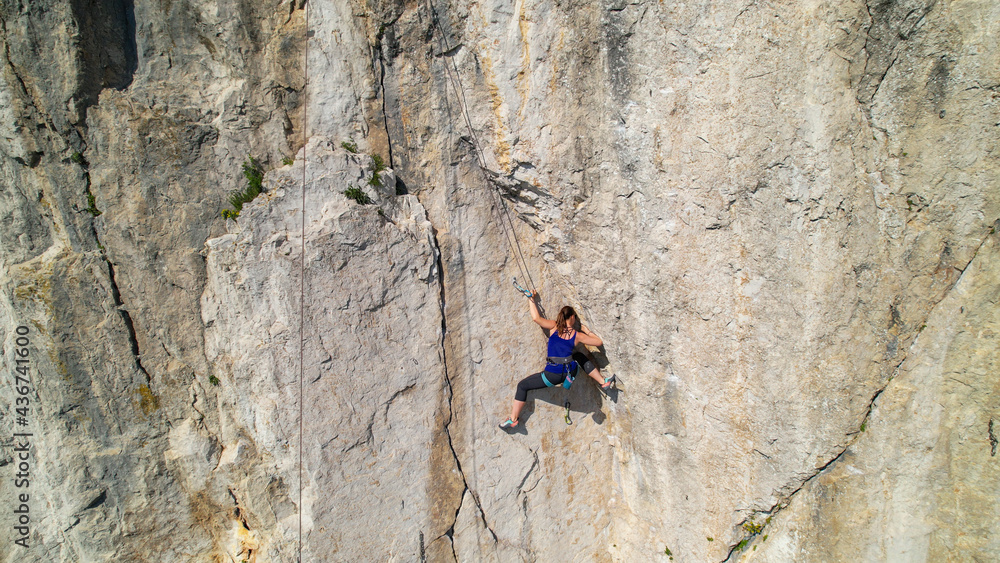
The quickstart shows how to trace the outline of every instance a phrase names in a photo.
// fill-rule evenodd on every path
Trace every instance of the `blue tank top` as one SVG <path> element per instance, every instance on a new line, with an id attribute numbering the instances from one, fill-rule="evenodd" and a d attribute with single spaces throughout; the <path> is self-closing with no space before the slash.
<path id="1" fill-rule="evenodd" d="M 567 340 L 560 337 L 556 329 L 549 337 L 547 352 L 548 357 L 570 357 L 575 347 L 575 342 L 576 332 L 574 331 L 572 338 Z M 576 368 L 575 362 L 568 364 L 547 364 L 545 371 L 557 374 L 569 372 L 572 373 Z"/>

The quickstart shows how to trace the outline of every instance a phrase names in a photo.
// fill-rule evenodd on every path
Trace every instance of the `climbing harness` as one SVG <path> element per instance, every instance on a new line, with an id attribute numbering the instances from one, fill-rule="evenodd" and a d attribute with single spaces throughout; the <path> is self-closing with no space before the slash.
<path id="1" fill-rule="evenodd" d="M 567 372 L 564 380 L 560 385 L 566 389 L 569 389 L 574 381 L 575 379 L 575 373 Z M 546 387 L 554 387 L 558 384 L 551 383 L 545 375 L 546 371 L 541 371 L 541 378 Z"/>
<path id="2" fill-rule="evenodd" d="M 566 401 L 564 405 L 565 409 L 565 414 L 564 418 L 565 422 L 568 426 L 572 424 L 572 422 L 570 418 L 570 402 Z"/>
<path id="3" fill-rule="evenodd" d="M 569 389 L 575 378 L 575 373 L 578 367 L 573 357 L 569 356 L 570 357 L 547 357 L 546 360 L 548 365 L 560 366 L 566 375 L 566 377 L 562 385 L 567 389 Z M 545 379 L 543 370 L 543 380 Z"/>
<path id="4" fill-rule="evenodd" d="M 565 373 L 565 378 L 561 385 L 566 389 L 570 388 L 575 379 L 576 372 L 579 367 L 572 356 L 567 357 L 546 357 L 547 366 L 561 366 L 561 373 Z M 548 387 L 553 387 L 557 385 L 551 383 L 545 375 L 546 371 L 544 369 L 541 373 L 542 382 Z"/>
<path id="5" fill-rule="evenodd" d="M 532 292 L 523 287 L 517 282 L 517 278 L 513 276 L 513 284 L 516 289 L 530 299 L 532 296 Z"/>

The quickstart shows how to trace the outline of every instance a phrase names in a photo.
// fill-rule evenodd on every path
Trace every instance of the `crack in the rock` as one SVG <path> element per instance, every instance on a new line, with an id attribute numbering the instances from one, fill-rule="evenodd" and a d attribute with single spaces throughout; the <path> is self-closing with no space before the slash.
<path id="1" fill-rule="evenodd" d="M 200 423 L 204 421 L 206 417 L 204 413 L 199 409 L 197 408 L 196 404 L 198 400 L 198 394 L 195 386 L 201 387 L 199 381 L 198 383 L 196 379 L 192 387 L 192 399 L 191 408 L 201 416 Z"/>
<path id="2" fill-rule="evenodd" d="M 736 527 L 746 530 L 748 523 L 752 525 L 754 518 L 760 515 L 767 516 L 767 523 L 778 513 L 790 504 L 793 497 L 814 479 L 825 472 L 829 467 L 842 458 L 849 448 L 856 443 L 868 422 L 878 399 L 898 375 L 903 363 L 909 355 L 909 349 L 903 357 L 896 365 L 892 373 L 881 388 L 877 389 L 869 403 L 857 432 L 850 433 L 851 439 L 840 452 L 821 466 L 817 468 L 794 489 L 789 492 L 769 509 L 760 511 L 752 511 L 750 515 L 739 523 Z M 1000 222 L 999 218 L 994 224 L 989 234 L 983 238 L 970 259 L 960 271 L 960 274 L 956 280 L 929 309 L 921 326 L 925 324 L 939 304 L 943 302 L 954 288 L 960 283 L 965 273 L 989 239 L 989 235 L 994 235 Z M 754 539 L 763 532 L 763 525 L 755 531 L 741 537 L 739 541 L 731 546 L 727 556 L 722 563 L 728 563 L 735 554 L 742 552 L 743 548 L 748 547 Z M 989 429 L 991 439 L 995 440 L 992 431 L 992 418 Z M 916 337 L 910 345 L 910 350 L 917 343 Z M 995 456 L 996 443 L 992 442 L 993 446 L 992 452 Z"/>
<path id="3" fill-rule="evenodd" d="M 7 38 L 10 34 L 7 29 L 5 18 L 0 17 L 0 29 L 3 35 L 4 58 L 8 68 L 20 87 L 25 103 L 29 106 L 34 115 L 22 118 L 26 122 L 34 122 L 56 136 L 62 137 L 51 116 L 43 111 L 40 107 L 14 63 L 10 55 L 10 44 Z M 36 165 L 45 151 L 35 151 L 29 153 L 29 161 L 24 163 L 33 169 Z M 75 125 L 73 130 L 81 137 L 76 141 L 81 141 L 83 136 Z M 76 146 L 70 139 L 63 139 L 69 146 Z M 21 162 L 20 157 L 13 157 L 16 161 Z M 25 129 L 35 129 L 35 127 L 25 126 Z"/>
<path id="4" fill-rule="evenodd" d="M 101 257 L 107 266 L 112 296 L 116 309 L 121 316 L 128 332 L 130 346 L 137 370 L 144 374 L 148 383 L 152 383 L 152 378 L 141 362 L 141 355 L 133 319 L 124 305 L 116 279 L 114 267 L 101 242 L 95 222 L 90 221 L 91 234 L 101 253 Z M 80 156 L 78 161 L 75 154 L 74 159 L 84 170 L 85 183 L 85 192 L 88 197 L 88 211 L 95 217 L 102 213 L 96 208 L 91 191 L 91 181 L 89 173 L 89 164 L 84 157 Z"/>
<path id="5" fill-rule="evenodd" d="M 69 531 L 76 527 L 81 521 L 79 515 L 86 511 L 95 509 L 104 504 L 107 499 L 107 490 L 103 490 L 100 494 L 91 501 L 87 506 L 83 508 L 74 515 L 75 520 L 70 525 L 70 526 L 63 531 L 64 533 Z"/>
<path id="6" fill-rule="evenodd" d="M 382 42 L 386 29 L 395 24 L 398 20 L 398 16 L 391 21 L 381 24 L 376 35 L 376 41 L 373 49 L 377 57 L 378 65 L 378 78 L 379 88 L 381 92 L 381 105 L 383 124 L 385 130 L 387 142 L 389 166 L 391 168 L 395 167 L 394 157 L 392 143 L 392 137 L 390 131 L 387 107 L 385 82 L 386 74 L 386 59 L 383 53 Z"/>
<path id="7" fill-rule="evenodd" d="M 881 86 L 889 72 L 892 67 L 894 66 L 898 59 L 898 54 L 890 62 L 886 67 L 884 71 L 876 82 L 874 90 L 871 95 L 872 101 L 876 97 Z"/>
<path id="8" fill-rule="evenodd" d="M 240 504 L 236 495 L 232 488 L 227 488 L 230 495 L 233 500 L 234 506 L 234 515 L 239 521 L 244 528 L 248 531 L 252 530 L 251 529 L 248 524 L 246 518 L 241 509 Z"/>
<path id="9" fill-rule="evenodd" d="M 864 6 L 870 22 L 864 30 L 865 42 L 862 48 L 865 54 L 863 71 L 858 84 L 857 100 L 869 111 L 868 105 L 872 103 L 885 77 L 898 59 L 897 47 L 902 42 L 908 41 L 921 23 L 935 6 L 937 0 L 931 0 L 916 8 L 912 8 L 904 15 L 893 12 L 897 5 L 890 1 L 878 3 L 873 9 L 871 1 L 866 1 Z M 888 56 L 892 57 L 885 69 L 879 70 L 878 67 Z M 876 78 L 876 73 L 881 75 Z"/>
<path id="10" fill-rule="evenodd" d="M 872 12 L 871 6 L 868 0 L 865 0 L 864 5 L 870 21 L 868 27 L 864 30 L 865 36 L 865 43 L 862 49 L 866 54 L 864 70 L 867 74 L 868 65 L 871 61 L 871 51 L 869 47 L 869 44 L 872 38 L 871 33 L 872 28 L 876 25 L 877 21 L 876 17 Z"/>
<path id="11" fill-rule="evenodd" d="M 33 97 L 29 92 L 26 84 L 14 65 L 10 55 L 10 44 L 6 39 L 9 35 L 6 25 L 6 20 L 0 16 L 0 27 L 2 27 L 4 38 L 4 53 L 7 64 L 12 74 L 19 84 L 28 102 L 38 115 L 43 115 L 38 109 Z"/>
<path id="12" fill-rule="evenodd" d="M 467 491 L 476 505 L 477 512 L 482 523 L 493 539 L 494 543 L 498 543 L 498 537 L 493 529 L 488 522 L 480 500 L 476 492 L 469 485 L 468 480 L 463 469 L 458 455 L 453 443 L 449 427 L 451 420 L 451 406 L 452 394 L 451 385 L 446 376 L 446 383 L 448 387 L 449 417 L 449 422 L 445 424 L 445 431 L 448 438 L 448 444 L 456 463 L 456 466 L 463 480 L 464 488 L 462 495 L 464 504 L 464 496 Z M 456 523 L 462 505 L 456 513 Z M 454 529 L 454 522 L 451 528 Z"/>
<path id="13" fill-rule="evenodd" d="M 527 482 L 528 478 L 539 464 L 539 461 L 537 453 L 535 450 L 531 450 L 533 457 L 533 462 L 531 466 L 524 476 L 521 482 L 518 486 L 518 490 L 523 490 L 523 485 Z M 531 492 L 529 490 L 523 492 Z M 533 487 L 531 490 L 535 489 Z"/>
<path id="14" fill-rule="evenodd" d="M 81 153 L 75 153 L 71 159 L 77 162 L 84 170 L 84 175 L 85 183 L 84 190 L 87 200 L 87 207 L 85 210 L 93 217 L 97 217 L 103 213 L 96 207 L 96 200 L 91 190 L 92 184 L 89 172 L 89 164 L 85 158 Z M 100 241 L 97 235 L 96 228 L 92 221 L 91 227 L 94 237 L 100 248 Z"/>
<path id="15" fill-rule="evenodd" d="M 475 490 L 471 488 L 454 445 L 450 429 L 453 418 L 452 400 L 454 395 L 449 373 L 446 341 L 447 335 L 446 294 L 444 276 L 443 258 L 440 245 L 437 239 L 437 232 L 433 229 L 433 238 L 437 257 L 438 279 L 440 286 L 441 329 L 441 338 L 440 342 L 443 358 L 443 372 L 447 395 L 448 410 L 444 426 L 449 448 L 455 461 L 456 467 L 461 476 L 464 487 L 461 500 L 449 533 L 453 534 L 454 526 L 463 505 L 465 493 L 469 493 L 476 506 L 478 514 L 482 523 L 493 539 L 494 543 L 498 543 L 498 538 L 488 521 L 480 500 Z M 452 549 L 454 550 L 453 536 L 449 535 L 452 540 Z"/>
<path id="16" fill-rule="evenodd" d="M 740 17 L 741 17 L 748 11 L 757 4 L 756 0 L 752 0 L 752 1 L 742 8 L 739 13 L 735 16 L 733 22 L 734 26 Z"/>
<path id="17" fill-rule="evenodd" d="M 125 307 L 121 297 L 121 293 L 116 281 L 114 266 L 107 256 L 102 256 L 107 265 L 113 298 L 117 310 L 121 316 L 128 332 L 129 340 L 136 368 L 145 375 L 147 382 L 152 382 L 152 378 L 141 362 L 141 355 L 134 324 L 131 315 Z"/>
<path id="18" fill-rule="evenodd" d="M 144 374 L 148 383 L 152 381 L 150 374 L 142 364 L 140 351 L 133 321 L 121 298 L 121 294 L 116 281 L 114 267 L 103 248 L 95 225 L 91 221 L 91 231 L 97 245 L 101 250 L 101 256 L 107 265 L 112 294 L 115 305 L 125 324 L 128 332 L 130 345 L 137 369 Z M 49 130 L 57 134 L 57 130 L 51 120 L 44 119 L 44 113 L 39 110 L 23 79 L 18 72 L 10 56 L 10 44 L 6 39 L 7 35 L 6 20 L 0 17 L 0 23 L 5 37 L 3 44 L 5 61 L 9 70 L 18 83 L 25 98 L 36 114 Z M 78 162 L 84 169 L 86 182 L 85 187 L 85 192 L 88 198 L 88 210 L 95 216 L 101 214 L 92 203 L 91 181 L 87 162 L 85 160 Z"/>
<path id="19" fill-rule="evenodd" d="M 375 447 L 373 430 L 375 413 L 373 413 L 369 421 L 364 435 L 356 440 L 354 443 L 341 450 L 341 453 L 347 453 L 366 444 L 373 448 Z"/>
<path id="20" fill-rule="evenodd" d="M 385 408 L 383 414 L 384 418 L 388 419 L 388 413 L 391 407 L 393 402 L 398 398 L 415 387 L 415 382 L 407 385 L 403 388 L 395 391 L 385 404 Z"/>
<path id="21" fill-rule="evenodd" d="M 994 432 L 994 420 L 995 419 L 991 418 L 988 425 L 988 434 L 990 445 L 991 457 L 995 457 L 997 449 L 998 444 L 998 440 Z"/>
<path id="22" fill-rule="evenodd" d="M 81 521 L 79 517 L 75 517 L 75 520 L 71 523 L 69 527 L 62 531 L 64 533 L 68 532 L 77 526 Z"/>
<path id="23" fill-rule="evenodd" d="M 234 505 L 233 515 L 246 531 L 250 533 L 251 529 L 248 523 L 243 509 L 241 509 L 239 501 L 235 493 L 231 487 L 227 488 L 227 489 L 233 501 Z M 249 547 L 245 543 L 240 542 L 241 549 L 240 554 L 246 553 L 244 560 L 253 561 L 254 559 L 254 548 Z"/>
<path id="24" fill-rule="evenodd" d="M 464 497 L 465 493 L 468 489 L 466 488 L 462 494 L 462 499 L 458 507 L 455 512 L 454 520 L 449 528 L 441 537 L 446 537 L 448 538 L 454 560 L 458 562 L 459 560 L 455 546 L 454 535 L 455 529 L 458 519 L 458 517 L 464 504 Z"/>

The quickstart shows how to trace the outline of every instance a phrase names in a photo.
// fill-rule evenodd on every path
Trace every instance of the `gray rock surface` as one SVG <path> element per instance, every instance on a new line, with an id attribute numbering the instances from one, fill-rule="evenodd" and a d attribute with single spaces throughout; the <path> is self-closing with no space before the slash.
<path id="1" fill-rule="evenodd" d="M 996 306 L 998 275 L 992 265 L 998 258 L 998 241 L 995 233 L 985 242 L 948 295 L 934 309 L 896 376 L 879 396 L 854 442 L 823 471 L 807 483 L 746 550 L 754 561 L 901 561 L 992 560 L 1000 547 L 995 491 L 1000 483 L 1000 473 L 996 468 L 996 446 L 1000 420 L 996 416 L 996 365 L 1000 311 Z"/>
<path id="2" fill-rule="evenodd" d="M 434 482 L 456 470 L 453 459 L 434 459 L 431 454 L 436 435 L 446 432 L 434 410 L 446 381 L 429 375 L 442 373 L 438 265 L 431 227 L 415 196 L 372 193 L 373 204 L 360 205 L 341 194 L 350 186 L 366 186 L 373 173 L 368 155 L 356 155 L 314 136 L 296 163 L 271 173 L 267 193 L 245 206 L 231 233 L 207 241 L 207 282 L 201 302 L 207 358 L 220 381 L 215 398 L 222 458 L 229 452 L 233 484 L 228 490 L 248 514 L 261 520 L 250 527 L 265 560 L 280 560 L 297 547 L 300 505 L 305 553 L 313 560 L 362 560 L 376 553 L 413 553 L 421 533 L 446 532 L 433 517 Z M 302 164 L 306 164 L 305 256 L 303 260 Z M 287 498 L 288 511 L 273 511 L 273 492 Z M 204 469 L 194 461 L 182 474 L 199 475 Z M 380 173 L 383 184 L 394 185 L 392 173 Z M 262 465 L 252 451 L 270 454 Z M 305 320 L 305 333 L 298 332 L 299 318 Z M 301 506 L 297 488 L 302 475 Z M 306 399 L 298 410 L 300 392 Z M 300 368 L 305 380 L 300 390 Z"/>
<path id="3" fill-rule="evenodd" d="M 987 559 L 997 551 L 996 377 L 997 81 L 998 7 L 988 2 L 751 3 L 434 1 L 428 2 L 73 2 L 0 5 L 3 75 L 0 81 L 0 286 L 5 365 L 12 365 L 18 325 L 30 327 L 34 365 L 31 549 L 0 550 L 7 561 L 193 560 L 294 561 L 301 544 L 305 560 L 616 561 L 774 561 Z M 619 375 L 619 392 L 604 396 L 589 380 L 533 394 L 518 434 L 499 433 L 518 379 L 542 367 L 544 339 L 510 277 L 538 288 L 549 315 L 570 303 L 607 344 L 595 353 L 605 372 Z M 229 222 L 220 217 L 250 155 L 263 162 L 265 192 Z M 6 387 L 0 407 L 0 437 L 17 431 L 13 387 Z M 14 444 L 2 437 L 2 468 L 11 470 Z M 374 201 L 362 206 L 342 193 L 353 185 Z M 12 500 L 17 488 L 4 478 L 0 498 Z M 373 153 L 386 160 L 376 186 Z"/>

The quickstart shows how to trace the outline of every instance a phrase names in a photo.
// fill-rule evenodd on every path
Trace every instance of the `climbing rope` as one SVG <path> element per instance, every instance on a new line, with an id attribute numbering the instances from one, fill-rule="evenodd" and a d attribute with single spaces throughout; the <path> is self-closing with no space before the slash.
<path id="1" fill-rule="evenodd" d="M 302 563 L 303 535 L 303 479 L 304 407 L 304 345 L 305 323 L 305 305 L 304 292 L 305 285 L 306 197 L 307 141 L 308 116 L 307 112 L 308 92 L 309 18 L 309 12 L 310 2 L 305 2 L 304 7 L 305 35 L 303 72 L 304 80 L 302 92 L 303 106 L 302 136 L 303 144 L 301 211 L 302 224 L 301 235 L 300 278 L 300 320 L 299 351 L 300 355 L 299 384 L 299 429 L 298 462 L 298 534 L 297 557 L 298 563 Z"/>
<path id="2" fill-rule="evenodd" d="M 536 290 L 520 245 L 516 235 L 515 227 L 504 199 L 496 183 L 492 181 L 480 141 L 472 125 L 467 103 L 464 93 L 465 89 L 458 72 L 457 64 L 451 58 L 451 64 L 445 63 L 445 68 L 452 86 L 456 93 L 462 115 L 468 130 L 480 173 L 485 184 L 491 187 L 490 191 L 497 216 L 522 278 L 527 280 L 531 293 Z M 441 27 L 432 0 L 428 0 L 428 7 L 431 13 L 432 26 L 438 30 L 439 42 L 442 49 L 442 58 L 446 58 L 452 48 L 444 31 Z"/>

